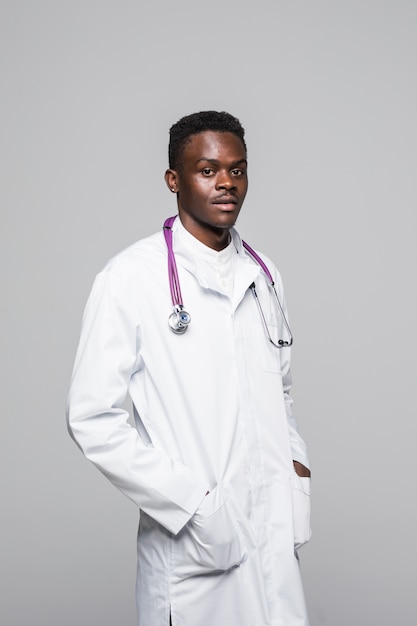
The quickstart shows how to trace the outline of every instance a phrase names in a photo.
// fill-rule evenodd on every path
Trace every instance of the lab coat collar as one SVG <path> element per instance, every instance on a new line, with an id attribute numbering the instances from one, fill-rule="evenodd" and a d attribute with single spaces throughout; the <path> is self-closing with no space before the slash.
<path id="1" fill-rule="evenodd" d="M 213 279 L 212 273 L 207 272 L 207 259 L 216 259 L 213 250 L 209 248 L 194 238 L 181 224 L 178 217 L 174 223 L 172 228 L 173 232 L 173 247 L 176 260 L 178 266 L 183 268 L 191 273 L 203 289 L 208 289 L 220 293 L 217 284 Z M 260 272 L 260 267 L 248 254 L 243 246 L 242 241 L 236 229 L 231 227 L 230 232 L 236 253 L 235 264 L 234 286 L 232 302 L 232 309 L 236 309 L 250 285 L 255 281 Z M 186 237 L 182 232 L 186 231 Z"/>

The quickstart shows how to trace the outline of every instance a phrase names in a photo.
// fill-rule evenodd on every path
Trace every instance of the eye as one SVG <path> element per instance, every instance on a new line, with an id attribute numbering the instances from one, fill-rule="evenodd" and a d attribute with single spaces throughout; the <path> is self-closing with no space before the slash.
<path id="1" fill-rule="evenodd" d="M 235 176 L 244 176 L 245 174 L 245 170 L 238 168 L 234 169 L 233 169 L 231 173 Z"/>
<path id="2" fill-rule="evenodd" d="M 204 176 L 208 176 L 212 175 L 213 171 L 213 169 L 211 168 L 205 168 L 201 171 Z"/>

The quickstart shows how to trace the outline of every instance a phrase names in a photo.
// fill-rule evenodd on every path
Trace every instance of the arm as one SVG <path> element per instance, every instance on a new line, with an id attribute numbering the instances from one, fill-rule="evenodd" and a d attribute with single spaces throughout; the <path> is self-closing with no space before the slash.
<path id="1" fill-rule="evenodd" d="M 140 348 L 138 344 L 136 321 L 131 319 L 133 307 L 129 307 L 129 290 L 122 282 L 122 277 L 111 270 L 98 275 L 89 298 L 83 320 L 81 336 L 75 363 L 67 407 L 67 415 L 69 432 L 87 458 L 117 487 L 143 510 L 175 535 L 189 520 L 206 494 L 207 485 L 185 466 L 171 458 L 164 452 L 144 443 L 140 438 L 137 431 L 127 423 L 128 413 L 122 409 L 132 375 L 140 368 Z"/>
<path id="2" fill-rule="evenodd" d="M 292 380 L 290 367 L 291 359 L 291 347 L 280 349 L 282 380 L 286 410 L 292 454 L 294 468 L 297 474 L 302 477 L 310 477 L 309 463 L 307 454 L 306 445 L 304 441 L 298 432 L 296 421 L 292 413 L 292 405 L 293 401 L 290 394 L 292 385 Z M 277 285 L 286 319 L 288 320 L 288 314 L 284 296 L 282 282 L 280 276 L 278 275 Z"/>
<path id="3" fill-rule="evenodd" d="M 307 454 L 306 445 L 304 441 L 298 432 L 296 422 L 292 412 L 292 399 L 290 395 L 291 386 L 292 382 L 290 370 L 290 360 L 289 355 L 283 355 L 282 361 L 285 365 L 285 374 L 282 369 L 282 376 L 284 395 L 290 439 L 294 468 L 297 474 L 303 477 L 310 476 L 309 463 Z M 290 348 L 283 348 L 280 352 L 290 352 Z"/>

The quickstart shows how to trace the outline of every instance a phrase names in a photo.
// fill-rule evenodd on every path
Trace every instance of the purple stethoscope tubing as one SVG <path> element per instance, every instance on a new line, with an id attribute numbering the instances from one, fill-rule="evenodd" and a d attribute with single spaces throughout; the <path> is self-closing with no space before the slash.
<path id="1" fill-rule="evenodd" d="M 184 310 L 182 297 L 176 262 L 173 250 L 172 229 L 176 216 L 165 219 L 163 230 L 167 247 L 168 259 L 168 273 L 170 290 L 174 311 L 169 317 L 169 324 L 172 330 L 177 334 L 182 334 L 186 331 L 191 320 L 190 314 Z M 257 294 L 254 281 L 250 286 L 253 296 L 255 300 L 269 341 L 277 348 L 288 347 L 292 345 L 293 341 L 293 337 L 288 323 L 282 307 L 280 303 L 273 278 L 267 266 L 260 257 L 246 242 L 242 240 L 242 244 L 245 249 L 259 265 L 269 280 L 269 286 L 273 289 L 277 304 L 289 337 L 288 341 L 280 339 L 276 342 L 271 337 L 265 317 Z"/>
<path id="2" fill-rule="evenodd" d="M 165 220 L 163 230 L 166 242 L 168 253 L 168 271 L 170 288 L 173 306 L 183 306 L 182 297 L 176 262 L 174 256 L 172 238 L 172 226 L 177 216 L 174 216 Z"/>
<path id="3" fill-rule="evenodd" d="M 177 216 L 174 216 L 167 219 L 164 223 L 163 230 L 168 252 L 168 273 L 170 289 L 173 307 L 173 311 L 168 320 L 170 328 L 177 334 L 182 334 L 186 331 L 191 320 L 190 314 L 184 310 L 182 297 L 176 262 L 173 250 L 172 233 L 172 226 Z"/>

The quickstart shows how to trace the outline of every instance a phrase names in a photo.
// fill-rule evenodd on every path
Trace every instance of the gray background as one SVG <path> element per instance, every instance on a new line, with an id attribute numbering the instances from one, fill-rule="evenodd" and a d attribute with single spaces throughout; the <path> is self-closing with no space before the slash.
<path id="1" fill-rule="evenodd" d="M 416 625 L 415 562 L 417 517 L 413 459 L 416 437 L 415 384 L 416 151 L 417 139 L 416 110 L 417 4 L 414 0 L 218 2 L 98 0 L 1 0 L 1 127 L 2 381 L 1 404 L 2 442 L 1 623 L 5 626 L 134 626 L 134 593 L 137 511 L 81 455 L 66 433 L 64 407 L 83 309 L 93 278 L 109 257 L 132 242 L 159 229 L 164 217 L 175 213 L 174 199 L 163 184 L 169 126 L 184 114 L 207 108 L 225 109 L 240 117 L 246 129 L 250 164 L 250 190 L 239 223 L 240 233 L 254 246 L 269 254 L 282 270 L 294 334 L 295 405 L 301 431 L 309 443 L 314 482 L 314 538 L 300 555 L 312 626 Z"/>

